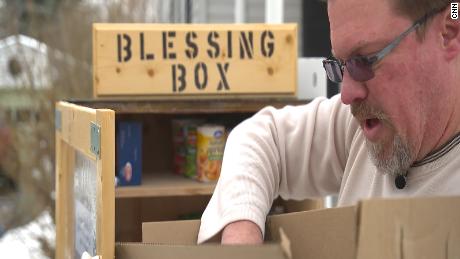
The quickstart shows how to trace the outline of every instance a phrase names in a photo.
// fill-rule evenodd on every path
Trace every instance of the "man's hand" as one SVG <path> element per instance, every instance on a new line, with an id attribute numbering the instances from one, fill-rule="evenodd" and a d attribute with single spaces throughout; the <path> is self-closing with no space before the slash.
<path id="1" fill-rule="evenodd" d="M 228 224 L 224 229 L 222 233 L 222 238 L 221 243 L 224 244 L 230 244 L 228 245 L 235 244 L 262 244 L 263 242 L 262 235 L 261 231 L 257 225 L 251 221 L 243 220 L 242 221 L 238 221 Z"/>

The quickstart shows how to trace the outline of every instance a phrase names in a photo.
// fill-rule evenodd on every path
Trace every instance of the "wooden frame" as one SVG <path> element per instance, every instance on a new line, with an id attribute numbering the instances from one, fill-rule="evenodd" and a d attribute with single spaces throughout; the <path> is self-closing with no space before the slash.
<path id="1" fill-rule="evenodd" d="M 73 258 L 74 252 L 74 231 L 73 223 L 74 219 L 73 204 L 73 175 L 75 164 L 75 156 L 76 150 L 96 163 L 97 178 L 96 195 L 96 252 L 104 259 L 114 259 L 115 227 L 115 189 L 114 185 L 115 135 L 115 111 L 104 109 L 92 109 L 65 102 L 58 102 L 56 106 L 56 112 L 58 116 L 56 128 L 56 198 L 56 243 L 56 258 Z M 90 151 L 91 142 L 90 127 L 92 122 L 100 126 L 100 158 Z"/>

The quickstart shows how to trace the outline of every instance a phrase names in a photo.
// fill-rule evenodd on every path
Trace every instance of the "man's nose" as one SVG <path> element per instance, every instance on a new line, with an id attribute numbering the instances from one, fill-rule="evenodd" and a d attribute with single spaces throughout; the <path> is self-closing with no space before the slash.
<path id="1" fill-rule="evenodd" d="M 366 99 L 368 95 L 368 90 L 366 86 L 361 82 L 358 82 L 352 79 L 349 74 L 345 71 L 343 75 L 343 80 L 341 86 L 341 99 L 344 104 L 348 105 L 353 103 L 362 101 Z"/>

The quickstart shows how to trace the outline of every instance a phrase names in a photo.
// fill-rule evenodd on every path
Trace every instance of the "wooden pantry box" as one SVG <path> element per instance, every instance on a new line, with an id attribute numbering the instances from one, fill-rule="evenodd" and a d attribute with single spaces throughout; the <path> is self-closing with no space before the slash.
<path id="1" fill-rule="evenodd" d="M 80 258 L 82 250 L 101 255 L 103 259 L 114 258 L 115 242 L 142 242 L 142 222 L 149 222 L 191 219 L 198 219 L 206 206 L 214 189 L 215 183 L 202 183 L 173 174 L 173 165 L 171 121 L 177 119 L 196 119 L 214 122 L 225 122 L 228 127 L 234 126 L 267 105 L 279 108 L 289 104 L 298 105 L 306 103 L 289 97 L 241 99 L 152 100 L 109 99 L 61 101 L 56 104 L 56 233 L 56 258 Z M 116 124 L 122 121 L 136 121 L 142 123 L 142 184 L 137 186 L 115 187 Z M 311 209 L 322 204 L 321 203 L 293 203 L 287 204 L 287 211 Z"/>

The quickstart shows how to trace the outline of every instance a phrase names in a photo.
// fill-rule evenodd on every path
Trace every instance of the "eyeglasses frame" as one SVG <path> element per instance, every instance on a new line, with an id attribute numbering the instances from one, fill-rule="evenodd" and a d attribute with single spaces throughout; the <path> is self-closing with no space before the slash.
<path id="1" fill-rule="evenodd" d="M 340 67 L 341 73 L 341 77 L 340 81 L 335 83 L 340 83 L 343 79 L 343 75 L 345 67 L 347 62 L 349 62 L 354 59 L 359 59 L 360 61 L 368 63 L 370 67 L 371 66 L 380 61 L 386 56 L 394 49 L 395 49 L 404 38 L 423 24 L 432 16 L 439 12 L 444 11 L 445 7 L 428 13 L 413 23 L 414 24 L 399 35 L 391 42 L 385 47 L 381 50 L 374 54 L 366 56 L 355 56 L 350 58 L 346 61 L 337 58 L 332 56 L 324 60 L 323 61 L 323 66 L 327 73 L 327 69 L 325 68 L 326 64 L 331 63 L 335 63 Z"/>

